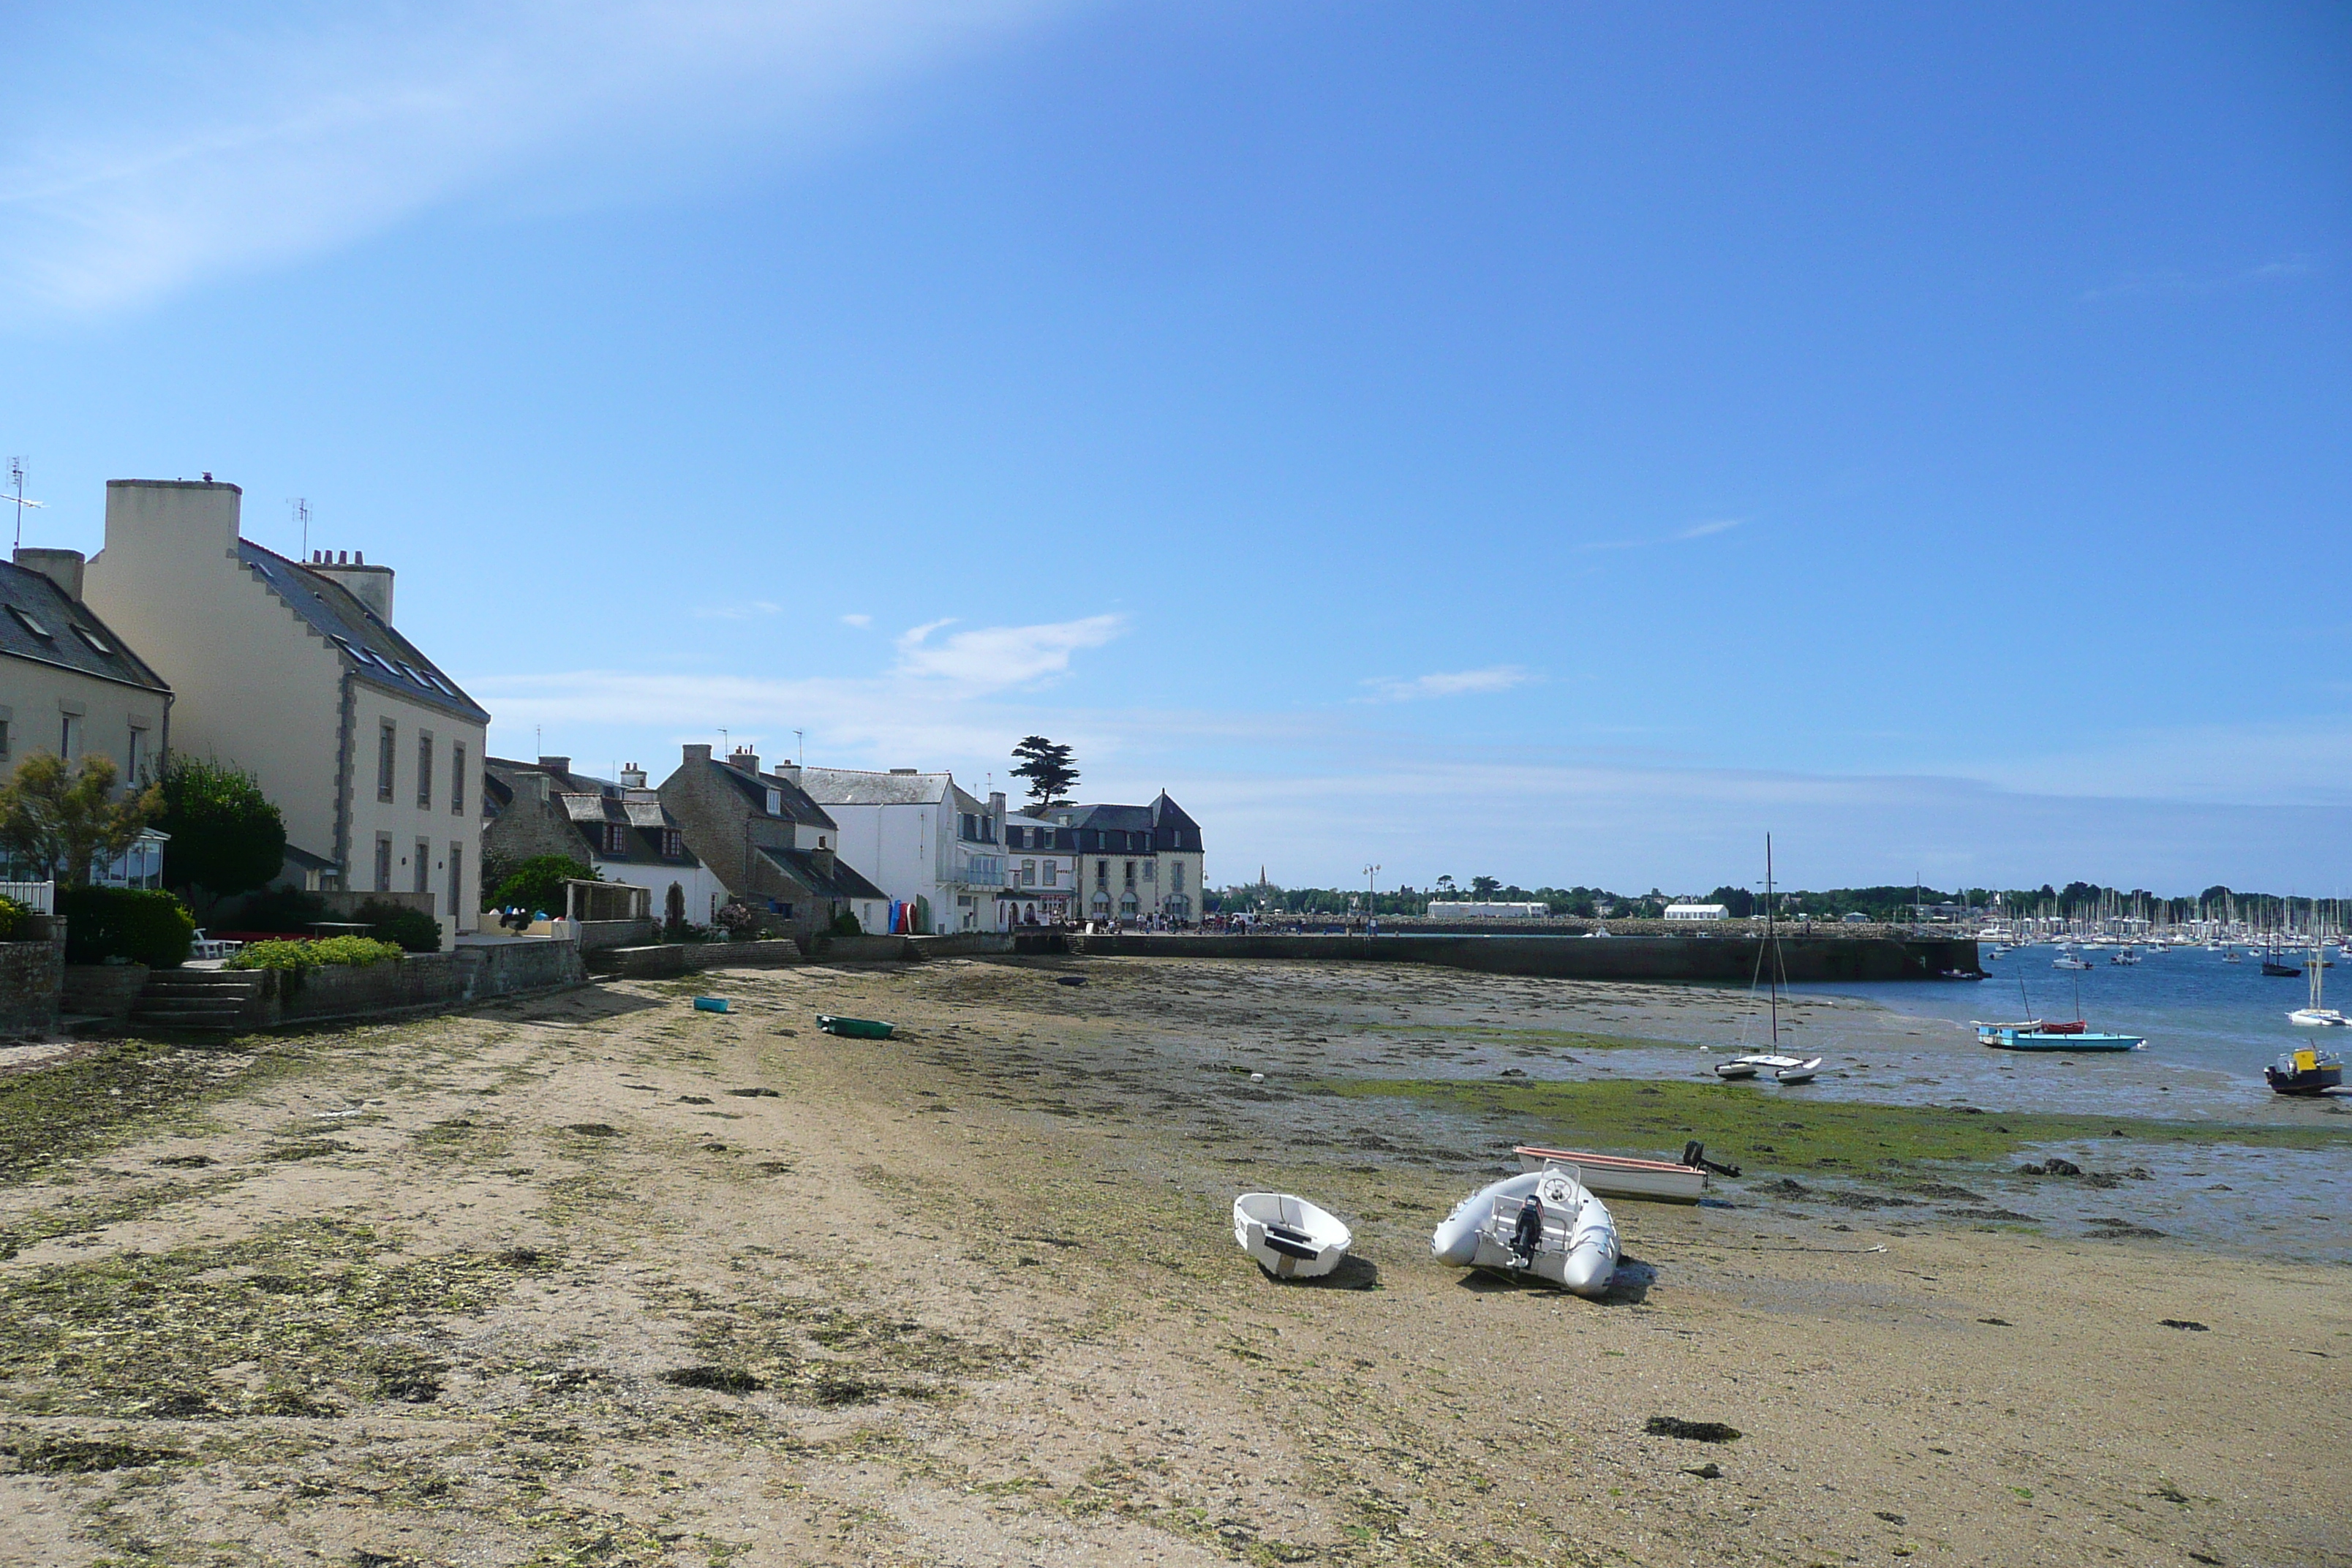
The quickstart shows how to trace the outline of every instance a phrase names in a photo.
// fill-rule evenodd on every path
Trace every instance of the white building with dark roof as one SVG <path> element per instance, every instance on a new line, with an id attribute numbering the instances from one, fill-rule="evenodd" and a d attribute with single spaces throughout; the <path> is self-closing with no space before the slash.
<path id="1" fill-rule="evenodd" d="M 240 488 L 206 481 L 114 480 L 108 485 L 105 547 L 87 563 L 87 603 L 129 636 L 174 693 L 173 746 L 249 770 L 284 816 L 289 845 L 333 865 L 333 883 L 346 889 L 427 894 L 446 931 L 478 928 L 480 781 L 488 714 L 394 626 L 391 569 L 323 553 L 299 563 L 239 537 Z"/>
<path id="2" fill-rule="evenodd" d="M 1080 876 L 1078 919 L 1121 923 L 1147 921 L 1157 916 L 1171 923 L 1187 926 L 1200 920 L 1204 854 L 1200 826 L 1164 791 L 1148 805 L 1080 805 L 1055 806 L 1041 814 L 1072 834 Z"/>
<path id="3" fill-rule="evenodd" d="M 909 934 L 938 934 L 1000 929 L 998 894 L 1005 888 L 1004 795 L 999 792 L 984 802 L 956 784 L 950 773 L 896 769 L 881 772 L 785 765 L 774 771 L 806 793 L 838 826 L 840 852 L 898 903 L 914 908 Z"/>

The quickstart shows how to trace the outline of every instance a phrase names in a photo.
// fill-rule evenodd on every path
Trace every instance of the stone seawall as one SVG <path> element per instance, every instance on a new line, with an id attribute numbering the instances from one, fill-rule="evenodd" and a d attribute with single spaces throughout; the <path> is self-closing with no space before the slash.
<path id="1" fill-rule="evenodd" d="M 453 952 L 409 954 L 397 961 L 362 966 L 328 965 L 302 973 L 296 984 L 283 972 L 262 971 L 248 1005 L 248 1026 L 266 1027 L 438 1011 L 481 1001 L 583 984 L 586 977 L 576 943 L 517 942 L 461 946 Z"/>
<path id="2" fill-rule="evenodd" d="M 1070 935 L 1066 939 L 1070 952 L 1097 956 L 1150 956 L 1415 963 L 1501 973 L 1598 980 L 1692 981 L 1748 984 L 1756 973 L 1760 939 L 1710 936 L 1572 938 L 1541 936 L 1383 935 L 1378 937 L 1284 935 Z M 1937 979 L 1948 970 L 1981 974 L 1975 941 L 1969 939 L 1856 939 L 1845 937 L 1781 938 L 1787 980 L 1795 981 L 1885 981 Z"/>
<path id="3" fill-rule="evenodd" d="M 627 978 L 666 978 L 714 968 L 770 967 L 800 963 L 803 958 L 796 942 L 789 938 L 756 941 L 699 943 L 673 943 L 605 949 L 589 955 L 592 966 L 599 974 Z"/>

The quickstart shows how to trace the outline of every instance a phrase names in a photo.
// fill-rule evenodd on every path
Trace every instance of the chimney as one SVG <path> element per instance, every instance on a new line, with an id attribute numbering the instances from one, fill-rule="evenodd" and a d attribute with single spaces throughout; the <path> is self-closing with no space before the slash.
<path id="1" fill-rule="evenodd" d="M 547 773 L 568 774 L 571 771 L 572 757 L 566 756 L 554 756 L 541 755 L 537 759 L 539 767 Z"/>
<path id="2" fill-rule="evenodd" d="M 773 770 L 774 773 L 796 784 L 800 783 L 802 770 L 799 763 L 788 761 L 778 763 Z"/>
<path id="3" fill-rule="evenodd" d="M 760 756 L 748 747 L 738 747 L 732 751 L 728 760 L 729 764 L 749 774 L 756 776 L 760 772 Z"/>
<path id="4" fill-rule="evenodd" d="M 916 775 L 920 770 L 911 767 L 905 768 L 892 768 L 887 771 L 891 775 Z"/>
<path id="5" fill-rule="evenodd" d="M 78 551 L 58 548 L 18 547 L 15 552 L 15 563 L 21 568 L 37 573 L 48 578 L 72 601 L 79 604 L 83 595 L 84 556 Z"/>
<path id="6" fill-rule="evenodd" d="M 682 759 L 684 765 L 698 763 L 709 763 L 712 759 L 712 747 L 708 743 L 687 743 L 682 746 Z"/>
<path id="7" fill-rule="evenodd" d="M 310 569 L 340 584 L 388 626 L 393 622 L 394 573 L 390 567 L 366 565 L 362 552 L 313 551 Z"/>
<path id="8" fill-rule="evenodd" d="M 619 782 L 625 790 L 642 790 L 647 787 L 647 776 L 644 769 L 633 762 L 625 766 L 620 772 Z"/>

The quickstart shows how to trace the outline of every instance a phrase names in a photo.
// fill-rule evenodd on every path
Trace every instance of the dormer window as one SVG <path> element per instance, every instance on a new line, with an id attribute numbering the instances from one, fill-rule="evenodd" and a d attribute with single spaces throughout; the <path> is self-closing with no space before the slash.
<path id="1" fill-rule="evenodd" d="M 665 829 L 663 836 L 663 852 L 666 858 L 674 859 L 681 858 L 683 855 L 682 833 L 677 829 Z"/>
<path id="2" fill-rule="evenodd" d="M 783 815 L 783 799 L 780 789 L 769 788 L 766 793 L 766 814 L 772 816 L 780 816 Z"/>
<path id="3" fill-rule="evenodd" d="M 8 606 L 11 615 L 33 636 L 45 641 L 54 641 L 53 634 L 35 616 L 27 610 L 13 605 Z"/>

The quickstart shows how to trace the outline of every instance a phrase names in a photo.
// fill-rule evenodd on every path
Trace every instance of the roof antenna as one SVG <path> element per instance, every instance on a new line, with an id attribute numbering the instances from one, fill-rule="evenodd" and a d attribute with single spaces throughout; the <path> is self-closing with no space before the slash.
<path id="1" fill-rule="evenodd" d="M 26 507 L 40 509 L 45 504 L 36 500 L 27 500 L 23 493 L 25 476 L 25 458 L 13 456 L 9 460 L 9 477 L 14 488 L 13 503 L 16 509 L 15 546 L 21 549 L 23 515 Z"/>
<path id="2" fill-rule="evenodd" d="M 289 500 L 291 519 L 299 526 L 301 542 L 301 559 L 307 561 L 309 554 L 307 540 L 311 513 L 307 499 L 297 496 Z"/>

